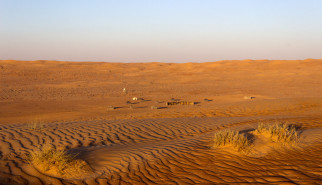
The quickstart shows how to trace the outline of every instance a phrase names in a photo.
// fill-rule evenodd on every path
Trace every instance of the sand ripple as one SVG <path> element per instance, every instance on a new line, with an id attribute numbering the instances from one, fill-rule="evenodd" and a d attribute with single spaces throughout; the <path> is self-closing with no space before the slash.
<path id="1" fill-rule="evenodd" d="M 306 143 L 310 141 L 311 145 L 306 145 L 293 149 L 275 151 L 261 157 L 254 157 L 237 154 L 227 151 L 211 148 L 211 142 L 214 132 L 227 128 L 243 130 L 253 128 L 255 123 L 259 120 L 270 120 L 270 117 L 247 117 L 239 118 L 174 118 L 127 120 L 104 120 L 46 124 L 42 129 L 32 130 L 25 124 L 0 125 L 0 182 L 7 184 L 217 184 L 244 183 L 267 184 L 318 184 L 322 178 L 322 144 L 320 138 L 322 130 L 316 129 L 321 126 L 321 119 L 311 119 L 281 118 L 303 125 Z M 73 153 L 79 153 L 78 157 L 87 161 L 94 170 L 94 174 L 89 174 L 81 179 L 62 179 L 50 177 L 35 170 L 26 159 L 26 155 L 31 151 L 47 145 L 51 145 L 57 148 L 64 148 Z M 315 127 L 315 134 L 305 135 L 306 131 L 310 130 L 309 123 L 314 123 L 311 127 Z M 312 144 L 313 139 L 317 142 Z"/>

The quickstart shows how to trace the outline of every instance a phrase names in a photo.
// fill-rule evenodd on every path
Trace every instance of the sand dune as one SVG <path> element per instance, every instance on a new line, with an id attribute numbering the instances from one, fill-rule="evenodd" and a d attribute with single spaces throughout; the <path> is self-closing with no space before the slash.
<path id="1" fill-rule="evenodd" d="M 286 61 L 227 61 L 197 64 L 192 63 L 182 64 L 151 63 L 145 64 L 89 63 L 45 61 L 0 61 L 1 88 L 0 93 L 0 184 L 225 184 L 319 184 L 322 180 L 322 72 L 322 60 Z M 256 128 L 259 122 L 272 123 L 276 121 L 298 125 L 299 141 L 296 146 L 274 146 L 267 143 L 261 143 L 265 150 L 255 142 L 250 153 L 244 154 L 229 148 L 213 148 L 213 137 L 216 132 L 227 129 L 249 133 Z M 29 153 L 45 146 L 51 146 L 58 149 L 63 149 L 73 154 L 78 154 L 76 158 L 86 161 L 91 167 L 92 171 L 71 177 L 51 174 L 38 168 L 27 160 Z M 188 101 L 194 101 L 195 105 L 183 105 L 165 106 L 172 98 Z M 134 96 L 144 99 L 139 101 L 131 100 Z M 124 86 L 128 91 L 126 95 L 121 92 Z M 152 105 L 163 109 L 151 109 Z M 255 99 L 243 98 L 250 95 Z M 109 106 L 117 107 L 109 110 Z"/>
<path id="2" fill-rule="evenodd" d="M 299 147 L 288 149 L 275 149 L 261 157 L 243 155 L 223 150 L 211 148 L 213 135 L 216 131 L 227 128 L 242 130 L 255 128 L 257 120 L 269 120 L 274 117 L 244 117 L 240 118 L 173 118 L 106 121 L 102 120 L 96 121 L 59 123 L 46 124 L 42 130 L 30 130 L 25 124 L 5 125 L 1 126 L 1 170 L 2 182 L 13 182 L 41 184 L 41 182 L 66 184 L 71 183 L 82 184 L 94 184 L 98 182 L 102 184 L 117 184 L 121 183 L 138 184 L 168 184 L 243 183 L 249 182 L 258 183 L 317 183 L 321 181 L 322 144 L 321 130 L 315 131 L 316 135 L 312 134 L 312 129 L 303 129 L 302 138 L 304 138 Z M 86 174 L 78 179 L 60 179 L 41 174 L 30 166 L 24 158 L 31 151 L 50 143 L 56 147 L 64 147 L 74 153 L 79 153 L 78 157 L 88 162 L 94 170 L 94 173 Z M 286 118 L 282 120 L 292 120 L 300 125 L 302 118 Z M 319 124 L 311 126 L 322 126 Z M 306 131 L 310 133 L 305 136 Z"/>
<path id="3" fill-rule="evenodd" d="M 28 61 L 0 61 L 1 86 L 0 91 L 0 123 L 22 123 L 34 119 L 35 115 L 41 115 L 46 121 L 68 121 L 92 118 L 119 119 L 174 117 L 208 116 L 225 116 L 230 113 L 233 115 L 242 113 L 245 117 L 261 111 L 261 115 L 267 110 L 266 115 L 274 111 L 280 113 L 285 111 L 294 112 L 290 109 L 298 109 L 321 106 L 321 100 L 322 88 L 318 87 L 322 84 L 322 60 L 286 61 L 248 61 L 227 61 L 207 63 L 189 63 L 185 64 L 157 63 L 135 64 L 84 62 Z M 164 102 L 172 98 L 178 98 L 183 100 L 201 102 L 200 106 L 190 107 L 179 109 L 171 107 L 156 111 L 151 111 L 150 106 L 164 106 Z M 243 100 L 243 96 L 255 96 L 257 100 L 252 103 L 250 108 L 255 108 L 263 104 L 253 105 L 262 100 L 267 106 L 274 104 L 277 106 L 267 109 L 249 110 L 249 101 Z M 141 102 L 133 105 L 134 109 L 129 112 L 129 105 L 125 103 L 134 96 L 143 98 L 150 101 Z M 121 107 L 115 111 L 106 112 L 109 106 Z M 122 90 L 125 86 L 128 92 L 126 96 L 122 95 Z M 274 99 L 286 103 L 276 105 Z M 204 102 L 204 98 L 214 100 L 210 102 Z M 244 112 L 236 111 L 239 107 L 243 108 Z"/>

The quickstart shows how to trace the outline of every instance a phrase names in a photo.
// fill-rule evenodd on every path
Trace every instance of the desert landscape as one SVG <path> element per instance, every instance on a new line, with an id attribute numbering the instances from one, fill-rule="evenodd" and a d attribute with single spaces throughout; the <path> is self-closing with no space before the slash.
<path id="1" fill-rule="evenodd" d="M 86 184 L 90 185 L 99 184 L 240 184 L 322 184 L 322 60 L 314 59 L 304 60 L 254 60 L 226 61 L 199 63 L 132 63 L 33 61 L 0 60 L 0 184 L 8 185 L 15 184 Z M 285 135 L 276 135 L 271 131 L 282 130 Z"/>

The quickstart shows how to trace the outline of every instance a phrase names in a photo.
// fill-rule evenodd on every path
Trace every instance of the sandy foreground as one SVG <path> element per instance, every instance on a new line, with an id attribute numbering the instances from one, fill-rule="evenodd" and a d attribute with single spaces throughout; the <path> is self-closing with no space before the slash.
<path id="1" fill-rule="evenodd" d="M 0 184 L 226 184 L 320 184 L 322 180 L 322 60 L 310 60 L 296 61 L 254 61 L 250 60 L 176 64 L 168 63 L 134 63 L 128 64 L 118 63 L 37 61 L 0 61 Z M 229 148 L 213 148 L 213 137 L 216 132 L 227 129 L 248 133 L 255 129 L 260 122 L 273 123 L 277 121 L 297 125 L 300 142 L 295 146 L 276 146 L 270 143 L 255 139 L 252 151 L 246 155 Z M 71 153 L 78 154 L 76 158 L 87 162 L 93 171 L 72 177 L 64 176 L 42 171 L 27 161 L 29 153 L 47 145 L 62 148 Z M 167 105 L 167 102 L 179 101 L 194 102 L 194 105 Z"/>

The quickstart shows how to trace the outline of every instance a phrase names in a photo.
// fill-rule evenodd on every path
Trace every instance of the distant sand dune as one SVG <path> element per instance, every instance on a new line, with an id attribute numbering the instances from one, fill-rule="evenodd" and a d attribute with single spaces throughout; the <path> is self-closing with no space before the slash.
<path id="1" fill-rule="evenodd" d="M 0 123 L 24 123 L 28 120 L 32 120 L 35 115 L 43 115 L 47 121 L 67 121 L 101 117 L 108 119 L 131 119 L 136 118 L 210 116 L 241 115 L 246 116 L 268 114 L 285 112 L 285 109 L 300 108 L 305 108 L 307 103 L 320 106 L 322 101 L 322 60 L 276 61 L 262 60 L 228 61 L 201 63 L 174 64 L 170 63 L 128 63 L 77 62 L 37 61 L 12 61 L 0 60 L 0 74 L 1 78 L 0 85 Z M 178 98 L 184 101 L 202 102 L 198 106 L 181 109 L 169 107 L 167 109 L 151 110 L 151 106 L 160 106 L 157 102 L 169 102 L 171 98 Z M 126 101 L 132 100 L 133 97 L 139 97 L 152 101 L 140 102 L 130 113 L 127 109 Z M 273 101 L 282 102 L 276 105 L 273 110 L 260 107 L 254 111 L 250 108 L 272 103 L 277 104 Z M 257 97 L 251 103 L 243 99 L 244 95 Z M 114 111 L 106 112 L 108 106 L 121 107 Z M 240 103 L 245 103 L 243 112 L 238 110 Z M 123 94 L 122 88 L 127 88 L 127 95 Z M 205 98 L 214 100 L 205 104 Z M 202 108 L 202 113 L 198 113 L 198 108 Z M 234 111 L 231 115 L 229 111 Z"/>

